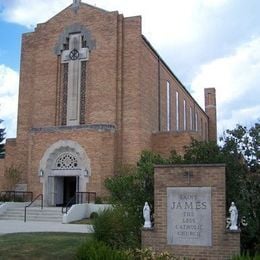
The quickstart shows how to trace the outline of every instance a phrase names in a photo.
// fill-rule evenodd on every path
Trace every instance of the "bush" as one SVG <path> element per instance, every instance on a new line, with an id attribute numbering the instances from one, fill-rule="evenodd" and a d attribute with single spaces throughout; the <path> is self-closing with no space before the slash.
<path id="1" fill-rule="evenodd" d="M 98 213 L 96 212 L 92 212 L 90 215 L 90 219 L 94 219 L 98 217 Z"/>
<path id="2" fill-rule="evenodd" d="M 0 201 L 5 202 L 26 202 L 26 198 L 21 197 L 23 196 L 17 196 L 19 195 L 14 196 L 14 194 L 6 193 L 2 192 L 2 195 L 0 195 Z"/>
<path id="3" fill-rule="evenodd" d="M 128 258 L 125 253 L 115 250 L 106 245 L 104 242 L 95 240 L 86 240 L 78 249 L 76 255 L 76 259 L 81 260 L 104 260 L 102 259 L 111 260 L 127 260 Z"/>
<path id="4" fill-rule="evenodd" d="M 125 249 L 137 247 L 140 245 L 139 235 L 140 231 L 140 227 L 138 223 L 131 212 L 127 212 L 124 208 L 120 207 L 116 207 L 112 209 L 107 209 L 100 213 L 98 217 L 93 219 L 93 226 L 95 231 L 94 236 L 98 241 L 102 241 L 108 245 L 115 249 Z"/>
<path id="5" fill-rule="evenodd" d="M 105 180 L 105 184 L 106 188 L 110 191 L 111 196 L 110 200 L 112 204 L 118 205 L 122 206 L 128 210 L 131 209 L 132 213 L 139 222 L 140 227 L 143 223 L 143 207 L 145 202 L 147 201 L 153 211 L 152 207 L 154 199 L 154 164 L 169 164 L 169 160 L 165 159 L 157 153 L 149 151 L 143 151 L 139 160 L 136 167 L 131 166 L 127 165 L 122 165 L 118 169 L 118 171 L 116 175 Z"/>
<path id="6" fill-rule="evenodd" d="M 11 190 L 15 190 L 16 184 L 18 184 L 21 179 L 22 173 L 19 166 L 17 167 L 16 167 L 13 165 L 11 165 L 11 166 L 5 169 L 4 177 L 5 179 L 5 183 L 6 189 Z"/>
<path id="7" fill-rule="evenodd" d="M 236 256 L 232 257 L 232 260 L 260 260 L 260 255 L 252 256 L 251 256 L 247 253 L 248 254 L 244 254 L 240 256 Z"/>
<path id="8" fill-rule="evenodd" d="M 150 248 L 144 248 L 142 249 L 137 249 L 129 250 L 127 253 L 127 254 L 131 259 L 138 260 L 144 260 L 142 259 L 149 260 L 174 260 L 179 259 L 175 257 L 167 252 L 162 252 L 158 254 L 157 254 Z"/>
<path id="9" fill-rule="evenodd" d="M 95 202 L 95 204 L 103 204 L 103 201 L 101 197 L 96 197 Z"/>

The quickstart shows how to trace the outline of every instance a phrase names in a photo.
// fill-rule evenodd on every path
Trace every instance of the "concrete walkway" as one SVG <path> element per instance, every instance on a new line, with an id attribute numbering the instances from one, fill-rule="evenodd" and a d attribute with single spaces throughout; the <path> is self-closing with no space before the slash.
<path id="1" fill-rule="evenodd" d="M 65 232 L 86 233 L 93 233 L 93 229 L 92 225 L 82 224 L 65 224 L 54 222 L 37 222 L 31 221 L 25 222 L 17 220 L 0 220 L 0 235 L 12 233 L 36 232 Z"/>

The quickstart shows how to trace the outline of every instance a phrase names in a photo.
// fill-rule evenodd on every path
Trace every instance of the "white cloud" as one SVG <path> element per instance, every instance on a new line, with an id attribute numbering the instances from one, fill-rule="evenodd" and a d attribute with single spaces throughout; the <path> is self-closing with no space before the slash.
<path id="1" fill-rule="evenodd" d="M 219 135 L 222 135 L 225 130 L 228 129 L 233 129 L 237 123 L 245 126 L 251 126 L 255 123 L 260 119 L 260 105 L 253 105 L 253 106 L 246 108 L 245 108 L 234 110 L 231 111 L 231 119 L 232 117 L 231 121 L 230 118 L 224 118 L 219 122 L 218 131 Z"/>
<path id="2" fill-rule="evenodd" d="M 4 65 L 0 65 L 0 119 L 4 120 L 3 124 L 5 127 L 7 131 L 7 137 L 12 137 L 16 136 L 16 123 L 17 118 L 18 96 L 18 92 L 19 76 L 18 72 L 15 71 L 10 68 L 9 68 Z"/>
<path id="3" fill-rule="evenodd" d="M 230 127 L 236 123 L 259 117 L 259 108 L 256 100 L 260 95 L 258 85 L 260 81 L 259 71 L 260 67 L 260 33 L 259 25 L 260 19 L 258 12 L 260 5 L 259 0 L 246 1 L 224 0 L 166 0 L 159 2 L 155 0 L 83 0 L 83 2 L 111 11 L 117 10 L 125 16 L 142 15 L 143 27 L 143 33 L 154 46 L 184 84 L 191 87 L 195 97 L 203 106 L 203 87 L 216 87 L 220 130 L 223 126 Z M 1 3 L 3 7 L 1 17 L 8 21 L 32 28 L 38 23 L 46 21 L 73 2 L 70 0 L 61 0 L 57 1 L 49 0 L 40 1 L 30 0 L 6 0 Z M 16 91 L 10 89 L 11 95 Z M 4 109 L 2 104 L 0 112 Z M 253 34 L 255 38 L 251 39 Z M 0 97 L 2 92 L 0 88 Z"/>
<path id="4" fill-rule="evenodd" d="M 50 0 L 41 1 L 29 0 L 13 0 L 5 3 L 3 12 L 2 16 L 6 21 L 16 23 L 27 27 L 32 28 L 38 23 L 44 22 L 64 8 L 72 2 L 69 0 L 56 1 Z"/>
<path id="5" fill-rule="evenodd" d="M 260 117 L 260 106 L 259 104 L 260 90 L 259 86 L 260 82 L 260 37 L 248 42 L 238 47 L 232 55 L 222 58 L 217 59 L 207 64 L 202 65 L 200 70 L 192 81 L 191 88 L 193 96 L 203 105 L 203 89 L 207 87 L 215 87 L 217 92 L 218 119 L 219 125 L 219 131 L 223 131 L 224 128 L 233 128 L 236 123 L 246 124 L 256 121 L 256 119 Z"/>
<path id="6" fill-rule="evenodd" d="M 85 2 L 91 5 L 99 7 L 109 11 L 117 10 L 125 16 L 131 16 L 142 15 L 143 21 L 143 32 L 154 44 L 158 45 L 158 43 L 169 46 L 175 46 L 196 40 L 203 31 L 202 27 L 205 26 L 205 19 L 208 19 L 207 14 L 210 9 L 217 9 L 223 7 L 224 4 L 228 2 L 227 0 L 198 0 L 194 1 L 186 0 L 165 0 L 159 5 L 157 0 L 133 0 L 129 1 L 125 0 L 115 0 L 111 1 L 103 0 L 86 0 Z M 72 0 L 61 0 L 57 1 L 49 0 L 42 1 L 28 0 L 13 0 L 5 2 L 2 17 L 7 21 L 23 25 L 29 28 L 33 28 L 38 23 L 45 22 L 60 11 L 68 6 L 72 3 Z"/>

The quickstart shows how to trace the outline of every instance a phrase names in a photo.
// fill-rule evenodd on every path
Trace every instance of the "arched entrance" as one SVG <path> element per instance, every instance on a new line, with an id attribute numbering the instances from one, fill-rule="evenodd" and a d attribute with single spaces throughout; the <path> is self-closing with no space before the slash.
<path id="1" fill-rule="evenodd" d="M 39 169 L 39 173 L 43 187 L 44 204 L 48 206 L 60 206 L 66 204 L 74 195 L 76 191 L 83 192 L 87 192 L 87 184 L 89 181 L 89 177 L 91 173 L 90 161 L 84 149 L 76 142 L 68 140 L 62 140 L 55 143 L 48 148 L 41 159 Z"/>

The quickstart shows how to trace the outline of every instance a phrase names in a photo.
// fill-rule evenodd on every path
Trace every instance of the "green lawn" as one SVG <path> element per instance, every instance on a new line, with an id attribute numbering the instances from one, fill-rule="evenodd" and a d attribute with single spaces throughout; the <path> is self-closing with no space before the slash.
<path id="1" fill-rule="evenodd" d="M 44 259 L 48 260 L 57 259 L 67 260 L 68 259 L 74 259 L 77 248 L 80 243 L 87 239 L 91 239 L 92 235 L 91 234 L 71 233 L 20 233 L 18 234 L 9 234 L 0 236 L 0 259 L 8 260 L 11 259 L 22 259 L 26 260 L 37 259 L 37 260 Z"/>

